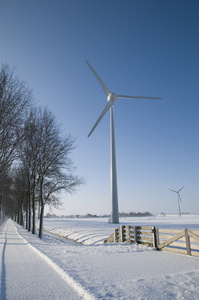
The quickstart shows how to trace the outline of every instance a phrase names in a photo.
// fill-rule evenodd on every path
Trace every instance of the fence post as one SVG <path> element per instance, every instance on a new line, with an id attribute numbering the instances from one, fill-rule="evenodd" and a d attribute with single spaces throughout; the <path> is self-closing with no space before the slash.
<path id="1" fill-rule="evenodd" d="M 118 241 L 117 230 L 119 229 L 114 229 L 114 243 L 117 243 Z"/>
<path id="2" fill-rule="evenodd" d="M 156 227 L 156 236 L 157 248 L 159 251 L 159 228 Z"/>
<path id="3" fill-rule="evenodd" d="M 137 228 L 135 225 L 134 230 L 134 243 L 137 244 L 138 240 L 137 232 Z"/>
<path id="4" fill-rule="evenodd" d="M 187 251 L 187 255 L 191 255 L 190 242 L 189 233 L 188 235 L 188 230 L 189 229 L 185 228 L 185 235 L 186 245 Z"/>
<path id="5" fill-rule="evenodd" d="M 156 227 L 152 227 L 153 237 L 153 248 L 154 246 L 157 250 L 158 243 L 157 245 L 157 231 L 159 230 L 156 230 Z"/>
<path id="6" fill-rule="evenodd" d="M 124 242 L 125 241 L 124 232 L 124 225 L 121 225 L 120 228 L 121 242 Z"/>

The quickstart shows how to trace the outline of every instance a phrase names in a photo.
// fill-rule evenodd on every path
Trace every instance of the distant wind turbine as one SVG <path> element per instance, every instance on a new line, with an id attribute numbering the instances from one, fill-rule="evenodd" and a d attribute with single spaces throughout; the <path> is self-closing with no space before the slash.
<path id="1" fill-rule="evenodd" d="M 97 126 L 98 124 L 109 109 L 110 109 L 110 127 L 111 149 L 111 218 L 110 222 L 113 223 L 119 223 L 118 199 L 117 186 L 117 181 L 116 162 L 115 143 L 114 124 L 113 105 L 116 101 L 118 98 L 122 98 L 143 99 L 163 99 L 161 98 L 160 98 L 136 96 L 116 95 L 115 93 L 111 93 L 107 87 L 94 70 L 88 62 L 86 59 L 86 62 L 98 80 L 104 91 L 107 97 L 107 99 L 108 103 L 107 103 L 99 117 L 88 135 L 88 137 L 90 136 Z"/>
<path id="2" fill-rule="evenodd" d="M 182 202 L 180 194 L 180 191 L 185 187 L 183 186 L 182 188 L 177 191 L 169 189 L 171 191 L 177 193 L 178 205 L 179 212 L 179 216 L 181 217 L 180 204 L 180 200 Z"/>

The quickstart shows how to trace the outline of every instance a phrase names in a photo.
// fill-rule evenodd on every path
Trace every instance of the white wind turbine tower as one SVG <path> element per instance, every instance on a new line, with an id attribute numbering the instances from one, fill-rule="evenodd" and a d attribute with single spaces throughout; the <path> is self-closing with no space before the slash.
<path id="1" fill-rule="evenodd" d="M 182 188 L 177 191 L 169 189 L 171 191 L 177 193 L 178 205 L 179 212 L 179 216 L 181 217 L 180 204 L 180 200 L 182 202 L 180 194 L 180 191 L 185 187 L 183 186 Z"/>
<path id="2" fill-rule="evenodd" d="M 120 98 L 124 98 L 143 99 L 163 99 L 161 98 L 135 96 L 117 95 L 114 93 L 110 92 L 108 88 L 107 87 L 94 70 L 88 62 L 86 59 L 86 62 L 98 80 L 102 87 L 107 97 L 108 102 L 88 135 L 88 137 L 90 136 L 107 111 L 108 111 L 110 107 L 110 128 L 111 150 L 111 218 L 110 222 L 113 223 L 119 223 L 118 199 L 117 186 L 117 182 L 116 163 L 115 142 L 114 126 L 113 105 L 119 97 Z"/>

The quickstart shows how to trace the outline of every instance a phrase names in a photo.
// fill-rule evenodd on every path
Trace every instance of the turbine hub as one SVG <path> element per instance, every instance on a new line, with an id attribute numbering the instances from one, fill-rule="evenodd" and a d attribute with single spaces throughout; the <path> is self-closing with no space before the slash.
<path id="1" fill-rule="evenodd" d="M 117 99 L 117 95 L 114 93 L 109 93 L 107 97 L 107 100 L 108 102 L 111 101 L 113 105 L 115 103 Z"/>

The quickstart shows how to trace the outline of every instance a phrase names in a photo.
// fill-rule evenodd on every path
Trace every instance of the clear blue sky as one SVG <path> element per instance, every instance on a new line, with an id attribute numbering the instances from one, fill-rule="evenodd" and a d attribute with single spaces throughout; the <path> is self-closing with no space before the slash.
<path id="1" fill-rule="evenodd" d="M 29 87 L 32 88 L 38 105 L 47 106 L 53 111 L 66 133 L 71 133 L 76 139 L 77 146 L 72 156 L 79 175 L 86 177 L 88 183 L 81 187 L 75 195 L 64 197 L 64 210 L 59 214 L 110 214 L 110 143 L 109 112 L 105 116 L 91 136 L 87 138 L 89 132 L 106 104 L 106 97 L 100 85 L 85 62 L 86 58 L 111 91 L 120 94 L 160 97 L 164 100 L 148 100 L 118 99 L 114 106 L 119 205 L 119 211 L 149 211 L 153 213 L 178 213 L 177 196 L 167 189 L 179 190 L 185 184 L 185 188 L 181 192 L 182 202 L 181 207 L 183 212 L 199 213 L 199 0 L 129 0 L 122 1 L 112 0 L 105 1 L 45 0 L 0 0 L 0 61 L 16 67 L 16 71 L 21 79 L 26 81 Z"/>

